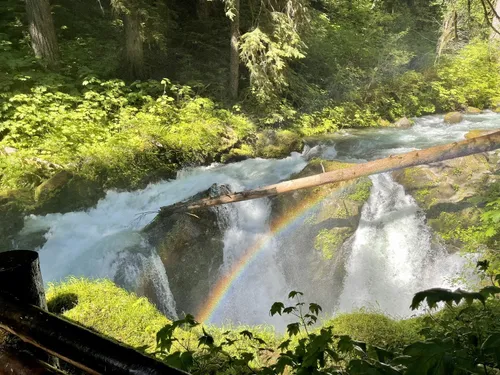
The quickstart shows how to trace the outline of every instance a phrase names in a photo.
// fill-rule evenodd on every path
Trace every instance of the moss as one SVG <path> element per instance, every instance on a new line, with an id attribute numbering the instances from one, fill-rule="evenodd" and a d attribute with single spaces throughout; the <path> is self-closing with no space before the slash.
<path id="1" fill-rule="evenodd" d="M 371 180 L 369 179 L 361 179 L 360 182 L 355 185 L 355 189 L 354 192 L 348 195 L 348 199 L 358 202 L 365 202 L 369 198 L 371 190 L 371 188 L 373 184 Z"/>
<path id="2" fill-rule="evenodd" d="M 71 278 L 60 284 L 50 284 L 47 293 L 48 305 L 57 311 L 62 311 L 62 316 L 107 336 L 134 347 L 147 347 L 150 352 L 154 350 L 156 345 L 156 332 L 169 322 L 146 298 L 136 296 L 118 287 L 112 282 L 108 280 L 90 280 Z M 68 309 L 60 309 L 69 299 L 73 307 Z"/>
<path id="3" fill-rule="evenodd" d="M 430 194 L 430 192 L 429 188 L 425 188 L 417 191 L 415 195 L 415 199 L 420 203 L 424 203 L 425 202 L 425 198 Z"/>
<path id="4" fill-rule="evenodd" d="M 352 234 L 352 230 L 349 228 L 334 228 L 330 229 L 323 229 L 319 232 L 315 238 L 314 246 L 316 250 L 321 251 L 322 255 L 325 260 L 329 260 L 333 258 L 340 247 L 348 237 Z"/>
<path id="5" fill-rule="evenodd" d="M 380 313 L 370 312 L 361 309 L 360 311 L 346 314 L 341 314 L 326 322 L 325 325 L 332 326 L 335 334 L 342 335 L 349 335 L 353 338 L 367 343 L 373 345 L 390 348 L 400 348 L 410 343 L 422 339 L 418 333 L 419 327 L 415 320 L 404 320 L 400 321 L 394 320 Z"/>
<path id="6" fill-rule="evenodd" d="M 267 130 L 257 135 L 256 150 L 256 156 L 267 158 L 282 158 L 287 156 L 294 151 L 301 151 L 303 145 L 302 140 L 300 135 L 290 130 L 283 130 L 277 131 L 271 130 Z"/>

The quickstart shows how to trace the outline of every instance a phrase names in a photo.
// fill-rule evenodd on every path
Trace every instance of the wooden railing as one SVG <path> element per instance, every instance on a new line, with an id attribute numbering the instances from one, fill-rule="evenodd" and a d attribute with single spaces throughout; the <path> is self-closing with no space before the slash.
<path id="1" fill-rule="evenodd" d="M 76 324 L 48 312 L 45 297 L 37 252 L 25 250 L 17 250 L 0 253 L 0 329 L 4 330 L 0 334 L 0 374 L 42 374 L 65 373 L 58 369 L 59 359 L 89 374 L 134 374 L 141 375 L 186 374 L 180 371 L 124 345 L 118 343 Z"/>

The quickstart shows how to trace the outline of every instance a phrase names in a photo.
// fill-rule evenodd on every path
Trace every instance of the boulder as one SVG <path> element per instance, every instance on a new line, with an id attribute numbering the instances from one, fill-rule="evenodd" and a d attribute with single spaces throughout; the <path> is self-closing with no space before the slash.
<path id="1" fill-rule="evenodd" d="M 63 188 L 70 180 L 72 178 L 72 174 L 64 170 L 57 173 L 53 176 L 38 186 L 35 190 L 35 201 L 39 202 L 47 200 L 51 197 L 57 194 L 57 192 Z"/>
<path id="2" fill-rule="evenodd" d="M 402 128 L 407 129 L 405 128 L 409 128 L 413 126 L 413 122 L 406 117 L 404 117 L 397 120 L 397 121 L 393 123 L 393 127 Z"/>
<path id="3" fill-rule="evenodd" d="M 444 117 L 444 123 L 449 124 L 456 124 L 461 122 L 462 120 L 463 122 L 463 114 L 459 112 L 448 112 Z"/>
<path id="4" fill-rule="evenodd" d="M 475 107 L 469 106 L 466 109 L 466 114 L 480 114 L 482 112 L 481 109 Z"/>
<path id="5" fill-rule="evenodd" d="M 298 152 L 302 151 L 303 143 L 300 135 L 289 130 L 281 130 L 277 131 L 273 130 L 265 130 L 257 135 L 257 139 L 255 147 L 255 155 L 259 157 L 270 158 L 282 158 L 290 155 L 294 151 Z"/>
<path id="6" fill-rule="evenodd" d="M 486 130 L 474 129 L 476 130 L 472 130 L 465 134 L 465 138 L 468 139 L 470 139 L 478 137 L 485 135 L 491 134 L 500 130 Z"/>
<path id="7" fill-rule="evenodd" d="M 143 231 L 150 244 L 156 248 L 168 275 L 170 288 L 176 302 L 177 313 L 181 317 L 183 313 L 198 314 L 211 290 L 215 285 L 220 275 L 219 270 L 223 263 L 223 248 L 224 226 L 218 222 L 217 208 L 196 210 L 189 213 L 163 213 L 157 216 Z M 212 188 L 193 197 L 193 201 L 205 197 L 219 195 L 221 188 L 227 191 L 226 187 L 213 184 Z"/>

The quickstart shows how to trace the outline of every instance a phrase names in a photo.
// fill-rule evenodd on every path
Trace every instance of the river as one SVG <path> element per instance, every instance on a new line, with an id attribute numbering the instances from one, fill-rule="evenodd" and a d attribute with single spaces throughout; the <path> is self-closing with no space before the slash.
<path id="1" fill-rule="evenodd" d="M 46 241 L 39 251 L 44 282 L 57 282 L 69 276 L 112 279 L 129 290 L 141 293 L 141 280 L 149 279 L 159 297 L 158 308 L 171 318 L 177 316 L 175 299 L 170 290 L 169 278 L 155 250 L 141 234 L 141 230 L 153 219 L 158 208 L 178 202 L 210 187 L 213 183 L 229 184 L 234 191 L 253 188 L 281 181 L 302 170 L 310 157 L 315 156 L 326 159 L 359 162 L 460 140 L 471 129 L 500 129 L 500 114 L 487 113 L 466 117 L 461 124 L 446 126 L 439 115 L 418 118 L 411 129 L 392 129 L 345 130 L 333 136 L 312 140 L 302 154 L 297 153 L 280 160 L 251 159 L 237 163 L 185 169 L 179 172 L 176 179 L 153 184 L 140 191 L 126 192 L 111 191 L 93 208 L 86 211 L 26 217 L 22 235 L 44 230 Z M 363 207 L 358 229 L 346 243 L 346 273 L 334 311 L 348 311 L 362 307 L 374 308 L 397 317 L 410 315 L 408 307 L 413 293 L 427 287 L 447 287 L 464 262 L 461 258 L 431 244 L 431 234 L 424 215 L 413 198 L 387 174 L 371 176 L 373 184 L 369 198 Z M 270 226 L 271 200 L 264 198 L 252 201 L 236 203 L 226 210 L 218 210 L 218 220 L 225 223 L 223 264 L 219 270 L 221 279 L 227 276 L 255 244 L 259 243 L 259 250 L 238 269 L 239 273 L 226 288 L 207 320 L 212 323 L 276 324 L 267 312 L 274 301 L 283 300 L 291 289 L 301 286 L 287 284 L 287 270 L 279 259 L 287 253 L 280 250 L 280 233 L 272 233 Z M 314 302 L 314 294 L 307 298 Z"/>

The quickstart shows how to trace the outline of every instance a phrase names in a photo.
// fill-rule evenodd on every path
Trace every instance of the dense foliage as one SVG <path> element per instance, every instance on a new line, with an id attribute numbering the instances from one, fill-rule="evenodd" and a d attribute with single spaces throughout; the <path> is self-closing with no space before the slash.
<path id="1" fill-rule="evenodd" d="M 169 176 L 181 166 L 256 155 L 253 133 L 264 127 L 287 129 L 302 136 L 335 131 L 346 126 L 381 126 L 402 117 L 458 109 L 468 105 L 481 108 L 496 107 L 500 96 L 499 50 L 495 38 L 488 40 L 492 13 L 491 8 L 484 16 L 480 1 L 466 3 L 455 1 L 439 4 L 422 0 L 407 2 L 380 1 L 304 0 L 248 1 L 237 5 L 232 1 L 101 1 L 91 4 L 54 0 L 50 8 L 56 36 L 47 40 L 54 50 L 43 51 L 29 34 L 33 22 L 24 4 L 15 0 L 7 0 L 0 7 L 0 184 L 2 188 L 33 188 L 62 168 L 95 180 L 109 187 L 134 187 L 157 178 Z M 228 93 L 229 65 L 229 28 L 239 19 L 239 94 L 235 101 Z M 449 16 L 456 13 L 455 34 L 447 36 Z M 50 31 L 53 26 L 46 24 L 42 29 Z"/>

